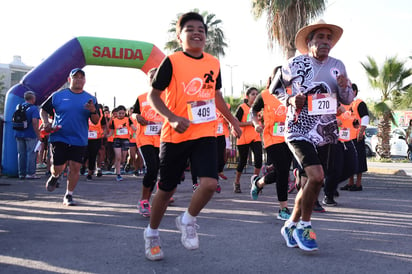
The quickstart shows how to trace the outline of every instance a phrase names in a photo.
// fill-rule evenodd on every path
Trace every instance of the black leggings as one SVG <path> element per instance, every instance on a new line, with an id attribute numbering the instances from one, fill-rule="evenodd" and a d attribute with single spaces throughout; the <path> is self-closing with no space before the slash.
<path id="1" fill-rule="evenodd" d="M 102 144 L 102 139 L 89 139 L 88 142 L 87 150 L 85 158 L 85 163 L 88 159 L 88 170 L 94 171 L 96 167 L 96 160 L 98 152 Z"/>
<path id="2" fill-rule="evenodd" d="M 156 183 L 159 170 L 160 161 L 159 158 L 159 148 L 155 147 L 151 145 L 145 145 L 141 147 L 140 147 L 142 154 L 146 164 L 146 174 L 144 175 L 143 182 L 143 186 L 149 188 L 150 188 L 152 192 Z"/>
<path id="3" fill-rule="evenodd" d="M 252 142 L 249 144 L 241 145 L 237 145 L 237 146 L 239 153 L 239 160 L 236 171 L 237 170 L 239 172 L 243 172 L 243 170 L 247 163 L 247 160 L 249 152 L 249 147 L 252 151 L 254 156 L 254 167 L 259 170 L 262 166 L 262 143 L 259 141 L 256 142 Z"/>
<path id="4" fill-rule="evenodd" d="M 217 137 L 217 147 L 218 151 L 217 154 L 218 160 L 217 158 L 218 168 L 218 173 L 223 172 L 225 164 L 226 143 L 226 139 L 224 135 Z"/>
<path id="5" fill-rule="evenodd" d="M 289 174 L 293 156 L 286 143 L 285 142 L 278 144 L 272 145 L 266 148 L 267 159 L 268 165 L 273 164 L 274 170 L 267 174 L 264 178 L 265 184 L 271 184 L 276 182 L 276 186 L 278 201 L 282 202 L 287 201 L 288 197 L 288 190 Z"/>

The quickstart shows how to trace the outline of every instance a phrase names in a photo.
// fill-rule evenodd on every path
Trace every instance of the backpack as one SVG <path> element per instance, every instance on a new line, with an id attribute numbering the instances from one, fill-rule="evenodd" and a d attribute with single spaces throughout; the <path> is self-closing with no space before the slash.
<path id="1" fill-rule="evenodd" d="M 27 117 L 26 114 L 26 110 L 31 106 L 28 104 L 25 105 L 19 104 L 16 109 L 17 110 L 13 113 L 12 120 L 12 126 L 14 130 L 23 130 L 27 129 L 28 125 Z"/>

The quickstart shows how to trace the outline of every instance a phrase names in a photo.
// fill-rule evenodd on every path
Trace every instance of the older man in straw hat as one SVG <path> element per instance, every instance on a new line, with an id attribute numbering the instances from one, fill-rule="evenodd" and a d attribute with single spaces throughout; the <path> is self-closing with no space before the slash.
<path id="1" fill-rule="evenodd" d="M 335 25 L 327 24 L 322 20 L 300 29 L 296 35 L 295 40 L 296 47 L 303 54 L 292 58 L 282 68 L 282 74 L 278 77 L 278 81 L 273 81 L 271 88 L 272 93 L 280 99 L 289 108 L 286 120 L 287 128 L 285 135 L 286 140 L 301 168 L 301 187 L 296 197 L 294 209 L 290 219 L 286 221 L 281 231 L 288 247 L 299 247 L 304 250 L 311 251 L 317 250 L 316 235 L 311 226 L 311 217 L 313 206 L 316 201 L 324 180 L 325 174 L 328 174 L 335 145 L 338 140 L 338 131 L 336 119 L 337 107 L 339 103 L 350 104 L 354 97 L 351 84 L 347 77 L 345 66 L 341 61 L 329 56 L 329 52 L 341 37 L 343 29 Z M 285 86 L 290 86 L 293 91 L 290 95 L 285 92 Z"/>

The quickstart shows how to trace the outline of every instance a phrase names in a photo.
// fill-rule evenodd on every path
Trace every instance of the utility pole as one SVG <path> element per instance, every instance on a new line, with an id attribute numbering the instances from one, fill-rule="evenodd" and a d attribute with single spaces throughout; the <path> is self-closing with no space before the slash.
<path id="1" fill-rule="evenodd" d="M 237 66 L 238 65 L 232 65 L 226 64 L 226 67 L 227 65 L 230 69 L 230 73 L 231 85 L 231 98 L 233 98 L 233 68 Z"/>

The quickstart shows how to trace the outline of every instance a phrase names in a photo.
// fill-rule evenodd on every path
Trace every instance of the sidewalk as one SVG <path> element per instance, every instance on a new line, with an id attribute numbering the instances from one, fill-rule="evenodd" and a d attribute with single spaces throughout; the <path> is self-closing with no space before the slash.
<path id="1" fill-rule="evenodd" d="M 180 235 L 174 224 L 174 218 L 186 209 L 192 193 L 190 173 L 186 172 L 186 180 L 179 186 L 175 196 L 176 202 L 168 208 L 161 225 L 161 236 L 165 259 L 158 262 L 147 261 L 144 255 L 143 231 L 149 220 L 137 214 L 136 204 L 140 194 L 142 177 L 124 176 L 125 181 L 116 184 L 114 176 L 107 175 L 87 183 L 83 175 L 73 196 L 78 205 L 74 207 L 66 207 L 62 205 L 65 183 L 53 193 L 46 192 L 44 185 L 47 178 L 43 175 L 41 180 L 25 181 L 0 177 L 0 273 L 292 273 L 412 273 L 412 214 L 411 209 L 412 177 L 367 172 L 363 178 L 364 191 L 358 192 L 341 191 L 337 201 L 339 206 L 327 208 L 325 213 L 314 213 L 312 222 L 315 229 L 320 250 L 312 253 L 286 247 L 279 231 L 284 221 L 276 220 L 277 204 L 275 185 L 266 186 L 258 201 L 252 201 L 249 196 L 249 179 L 251 174 L 243 174 L 241 181 L 243 194 L 235 194 L 231 191 L 234 178 L 234 169 L 229 169 L 224 172 L 230 179 L 221 182 L 223 192 L 216 195 L 198 217 L 200 248 L 194 251 L 185 250 L 180 242 Z M 296 193 L 289 195 L 291 208 Z"/>

